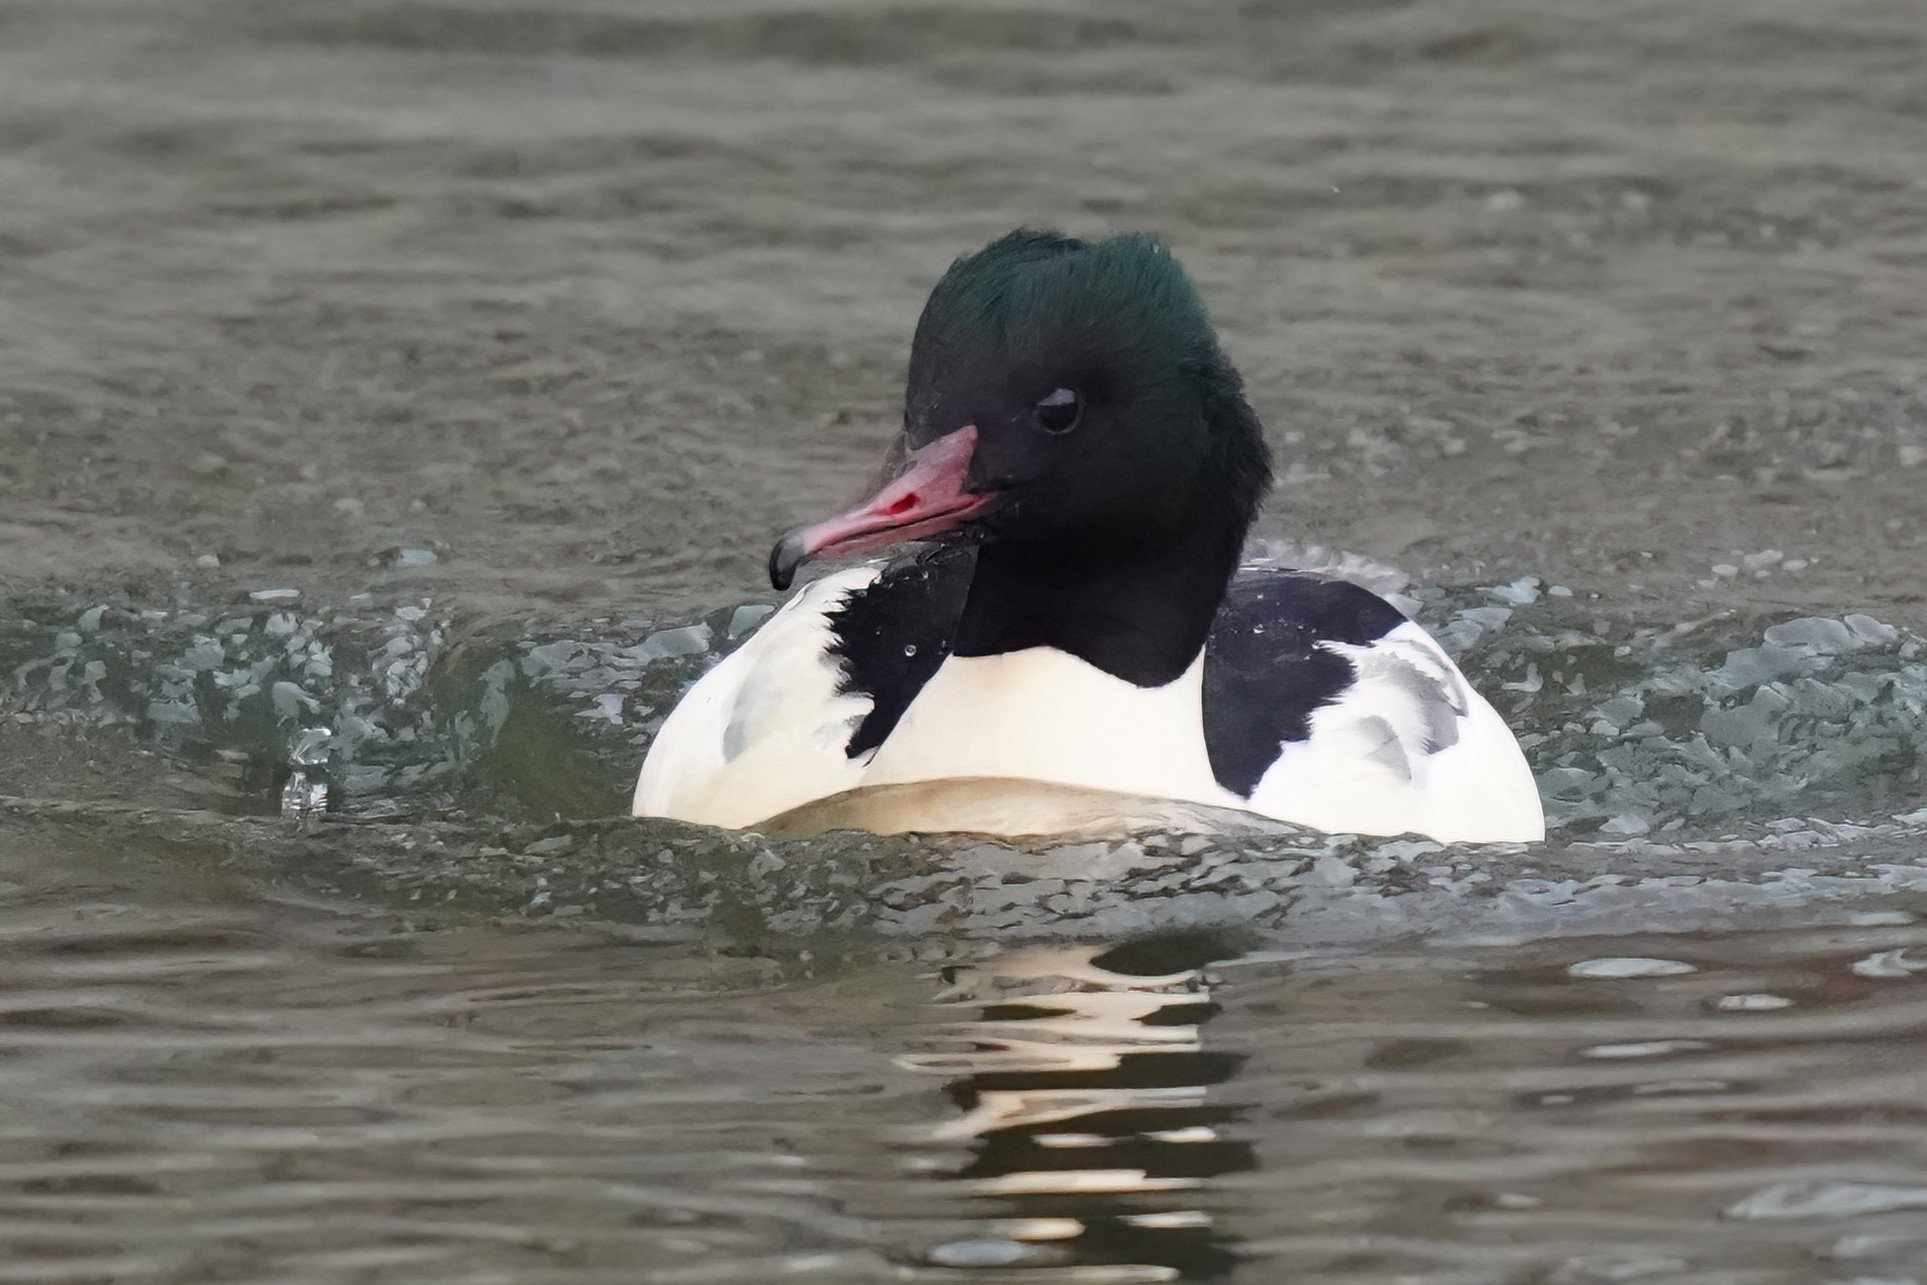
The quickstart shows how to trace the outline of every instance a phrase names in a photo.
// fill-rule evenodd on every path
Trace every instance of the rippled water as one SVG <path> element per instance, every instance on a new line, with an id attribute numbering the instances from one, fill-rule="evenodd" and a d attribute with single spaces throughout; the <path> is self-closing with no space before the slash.
<path id="1" fill-rule="evenodd" d="M 1919 1056 L 1927 925 L 1891 897 L 1878 910 L 1816 909 L 1780 926 L 1484 944 L 1460 938 L 1294 949 L 1231 930 L 1016 948 L 931 937 L 749 954 L 649 942 L 606 925 L 547 929 L 306 899 L 292 870 L 265 897 L 213 847 L 174 839 L 164 876 L 117 851 L 124 834 L 47 820 L 8 826 L 0 1061 L 0 1205 L 9 1279 L 32 1280 L 1160 1280 L 1175 1278 L 1514 1281 L 1909 1279 L 1927 1254 Z"/>
<path id="2" fill-rule="evenodd" d="M 1927 287 L 1923 30 L 1910 0 L 1558 9 L 1508 0 L 1175 7 L 1125 0 L 898 8 L 862 0 L 560 3 L 27 0 L 0 13 L 0 1282 L 1416 1281 L 1491 1284 L 1926 1282 L 1927 621 L 1919 495 L 1927 448 L 1919 301 Z M 772 534 L 845 497 L 888 435 L 909 322 L 948 258 L 1022 221 L 1163 231 L 1196 274 L 1271 431 L 1282 474 L 1256 552 L 1358 576 L 1410 607 L 1521 732 L 1554 824 L 1546 845 L 1479 848 L 1257 829 L 1010 845 L 965 838 L 729 835 L 621 816 L 643 747 L 679 691 L 768 613 L 761 558 Z"/>

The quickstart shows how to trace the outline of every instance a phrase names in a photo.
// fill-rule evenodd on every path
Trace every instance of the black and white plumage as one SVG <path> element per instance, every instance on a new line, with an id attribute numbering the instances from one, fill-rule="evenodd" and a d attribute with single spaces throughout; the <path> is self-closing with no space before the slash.
<path id="1" fill-rule="evenodd" d="M 1135 236 L 1088 243 L 1049 234 L 1016 233 L 955 264 L 935 290 L 916 331 L 897 468 L 876 495 L 853 510 L 783 537 L 770 562 L 779 589 L 805 559 L 924 539 L 920 553 L 833 572 L 803 588 L 745 644 L 697 682 L 663 724 L 638 780 L 634 812 L 744 828 L 833 796 L 924 782 L 1047 783 L 1074 791 L 1238 810 L 1327 830 L 1375 834 L 1413 832 L 1448 841 L 1541 839 L 1544 822 L 1534 780 L 1510 730 L 1431 638 L 1382 599 L 1345 581 L 1237 563 L 1270 468 L 1261 430 L 1185 276 L 1158 242 Z M 891 828 L 1052 829 L 1031 807 L 1002 822 L 979 808 L 958 824 L 940 808 L 902 818 Z"/>

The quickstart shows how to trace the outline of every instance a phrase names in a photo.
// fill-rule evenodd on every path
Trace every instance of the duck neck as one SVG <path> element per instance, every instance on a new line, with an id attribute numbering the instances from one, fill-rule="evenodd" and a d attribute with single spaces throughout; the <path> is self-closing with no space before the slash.
<path id="1" fill-rule="evenodd" d="M 1172 543 L 1123 555 L 1113 548 L 1067 558 L 1061 550 L 991 542 L 982 545 L 960 619 L 953 654 L 966 657 L 996 655 L 1038 646 L 1053 646 L 1138 687 L 1158 687 L 1175 680 L 1187 670 L 1202 649 L 1241 553 L 1245 528 L 1240 524 L 1198 528 Z"/>

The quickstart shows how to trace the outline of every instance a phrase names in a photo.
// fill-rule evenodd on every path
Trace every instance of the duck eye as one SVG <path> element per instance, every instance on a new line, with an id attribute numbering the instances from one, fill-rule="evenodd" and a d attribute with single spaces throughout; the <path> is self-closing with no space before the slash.
<path id="1" fill-rule="evenodd" d="M 1060 387 L 1038 402 L 1033 410 L 1034 422 L 1042 431 L 1056 435 L 1066 434 L 1076 428 L 1081 419 L 1084 403 L 1082 396 L 1076 390 Z"/>

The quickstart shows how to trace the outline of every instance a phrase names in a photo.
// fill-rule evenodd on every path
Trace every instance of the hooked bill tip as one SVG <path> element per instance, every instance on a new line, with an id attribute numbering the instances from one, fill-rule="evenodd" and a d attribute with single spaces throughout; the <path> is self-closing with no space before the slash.
<path id="1" fill-rule="evenodd" d="M 783 536 L 772 549 L 768 565 L 769 580 L 776 591 L 786 591 L 792 583 L 797 569 L 808 558 L 807 550 L 797 531 Z"/>

